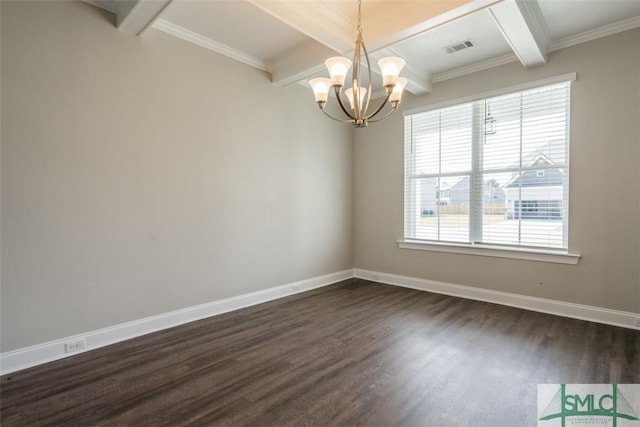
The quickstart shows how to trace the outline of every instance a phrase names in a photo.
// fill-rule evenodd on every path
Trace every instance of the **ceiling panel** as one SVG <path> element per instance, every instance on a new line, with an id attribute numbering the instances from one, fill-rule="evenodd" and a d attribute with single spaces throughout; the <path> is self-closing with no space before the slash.
<path id="1" fill-rule="evenodd" d="M 628 18 L 640 15 L 640 0 L 537 0 L 544 17 L 552 39 L 556 40 L 624 20 Z"/>
<path id="2" fill-rule="evenodd" d="M 303 34 L 245 1 L 178 0 L 174 0 L 161 16 L 163 20 L 189 30 L 207 38 L 265 61 L 269 61 L 277 56 L 299 44 L 309 39 Z"/>
<path id="3" fill-rule="evenodd" d="M 434 74 L 471 64 L 486 59 L 510 53 L 511 49 L 494 22 L 487 10 L 481 10 L 472 14 L 434 29 L 423 34 L 394 45 L 392 49 L 418 69 Z M 453 53 L 448 53 L 444 48 L 465 40 L 471 40 L 475 46 Z"/>
<path id="4" fill-rule="evenodd" d="M 516 0 L 467 0 L 363 0 L 363 35 L 372 56 L 396 54 L 407 60 L 406 75 L 413 79 L 407 88 L 414 93 L 427 93 L 431 86 L 430 78 L 435 75 L 438 81 L 517 58 L 499 27 L 500 19 L 493 19 L 489 10 L 509 6 L 522 24 L 522 30 L 533 35 L 540 33 L 558 48 L 640 26 L 640 0 Z M 272 73 L 275 82 L 284 85 L 305 81 L 318 74 L 325 59 L 336 52 L 349 52 L 353 47 L 357 6 L 357 0 L 174 0 L 157 16 L 145 17 L 153 27 Z M 445 47 L 470 39 L 475 46 L 448 54 Z M 84 0 L 117 12 L 116 0 Z M 374 84 L 379 78 L 374 64 Z M 537 21 L 531 24 L 531 18 L 534 10 Z M 539 49 L 542 55 L 546 54 L 545 44 Z M 388 36 L 391 26 L 397 32 Z M 135 0 L 141 3 L 157 0 Z M 409 26 L 400 29 L 402 23 Z"/>

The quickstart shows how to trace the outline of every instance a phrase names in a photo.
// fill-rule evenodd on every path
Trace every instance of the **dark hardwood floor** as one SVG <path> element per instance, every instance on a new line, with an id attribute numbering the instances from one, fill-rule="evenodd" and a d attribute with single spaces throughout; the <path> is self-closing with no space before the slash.
<path id="1" fill-rule="evenodd" d="M 1 377 L 1 426 L 29 425 L 94 426 L 174 426 L 181 425 L 270 426 L 484 426 L 495 427 L 536 426 L 537 383 L 640 383 L 640 332 L 501 306 L 352 279 L 331 286 L 166 330 Z"/>

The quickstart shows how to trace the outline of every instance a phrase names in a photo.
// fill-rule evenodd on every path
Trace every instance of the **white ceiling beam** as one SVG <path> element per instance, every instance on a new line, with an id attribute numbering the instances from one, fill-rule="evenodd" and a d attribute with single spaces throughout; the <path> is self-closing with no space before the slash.
<path id="1" fill-rule="evenodd" d="M 506 40 L 524 67 L 529 68 L 547 63 L 547 55 L 551 40 L 548 29 L 537 0 L 506 0 L 489 8 L 490 13 L 495 21 Z"/>
<path id="2" fill-rule="evenodd" d="M 116 5 L 115 3 L 110 0 L 81 0 L 83 1 L 94 6 L 115 14 L 117 14 Z"/>
<path id="3" fill-rule="evenodd" d="M 272 62 L 272 82 L 281 86 L 285 86 L 299 81 L 308 79 L 324 70 L 325 72 L 324 60 L 329 57 L 339 55 L 335 51 L 321 44 L 309 40 L 308 42 L 298 46 L 294 49 L 287 52 L 279 58 Z"/>
<path id="4" fill-rule="evenodd" d="M 408 63 L 403 69 L 401 75 L 408 79 L 408 82 L 405 90 L 415 95 L 422 95 L 427 94 L 432 92 L 432 78 L 431 73 L 419 72 Z"/>
<path id="5" fill-rule="evenodd" d="M 274 61 L 272 81 L 279 85 L 285 85 L 309 78 L 323 70 L 322 64 L 327 57 L 337 55 L 351 56 L 355 45 L 355 19 L 357 8 L 353 12 L 351 19 L 348 14 L 335 6 L 341 2 L 308 2 L 261 0 L 246 0 L 305 34 L 327 49 L 313 47 L 309 44 Z M 373 54 L 385 48 L 472 13 L 498 3 L 504 0 L 452 0 L 431 2 L 410 0 L 379 1 L 369 10 L 365 8 L 362 13 L 364 38 L 369 54 Z M 409 64 L 403 73 L 410 80 L 407 90 L 415 94 L 423 94 L 431 91 L 431 77 L 414 72 Z"/>
<path id="6" fill-rule="evenodd" d="M 159 17 L 162 12 L 169 4 L 173 0 L 120 0 L 116 2 L 116 25 L 119 29 L 133 33 L 137 35 L 142 35 L 146 30 L 150 28 Z"/>
<path id="7" fill-rule="evenodd" d="M 258 0 L 247 0 L 248 2 L 323 45 L 336 52 L 343 53 L 353 48 L 353 44 L 355 40 L 355 27 L 352 26 L 350 16 L 332 3 L 326 2 L 290 1 Z"/>
<path id="8" fill-rule="evenodd" d="M 401 72 L 401 75 L 409 80 L 405 90 L 415 95 L 421 95 L 429 93 L 432 91 L 432 86 L 431 75 L 428 73 L 420 72 L 413 67 L 408 60 Z M 400 57 L 400 55 L 391 48 L 384 48 L 369 55 L 372 62 L 372 73 L 382 77 L 378 67 L 375 66 L 380 59 L 388 56 L 396 56 Z"/>

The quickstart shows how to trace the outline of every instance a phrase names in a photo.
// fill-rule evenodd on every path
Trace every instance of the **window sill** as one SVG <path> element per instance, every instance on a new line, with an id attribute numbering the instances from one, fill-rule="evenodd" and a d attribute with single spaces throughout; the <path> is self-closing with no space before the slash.
<path id="1" fill-rule="evenodd" d="M 396 241 L 401 249 L 407 249 L 433 251 L 451 253 L 464 254 L 482 256 L 506 258 L 543 262 L 576 265 L 581 257 L 579 254 L 542 250 L 508 248 L 485 245 L 461 244 L 450 243 L 428 242 L 406 239 Z"/>

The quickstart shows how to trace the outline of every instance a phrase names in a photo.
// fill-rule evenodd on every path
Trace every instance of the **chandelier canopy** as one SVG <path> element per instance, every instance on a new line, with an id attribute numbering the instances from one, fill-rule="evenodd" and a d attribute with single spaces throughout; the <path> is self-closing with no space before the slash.
<path id="1" fill-rule="evenodd" d="M 315 99 L 320 109 L 331 119 L 345 123 L 349 123 L 356 127 L 365 127 L 370 123 L 381 121 L 391 115 L 396 109 L 401 100 L 402 94 L 408 79 L 398 76 L 406 62 L 400 57 L 387 57 L 380 59 L 378 63 L 381 73 L 386 96 L 380 105 L 373 112 L 369 112 L 369 107 L 372 91 L 371 66 L 369 56 L 362 37 L 361 10 L 361 0 L 358 0 L 357 33 L 353 62 L 349 59 L 344 57 L 330 57 L 324 62 L 331 78 L 315 78 L 309 81 L 314 93 Z M 336 118 L 329 114 L 325 108 L 331 88 L 334 90 L 338 103 L 346 118 Z M 342 98 L 342 90 L 349 70 L 353 64 L 351 78 L 352 86 L 344 91 L 350 108 L 347 108 Z M 367 87 L 363 86 L 361 57 L 365 58 L 367 71 Z M 388 102 L 391 108 L 384 116 L 375 118 L 383 109 Z"/>

